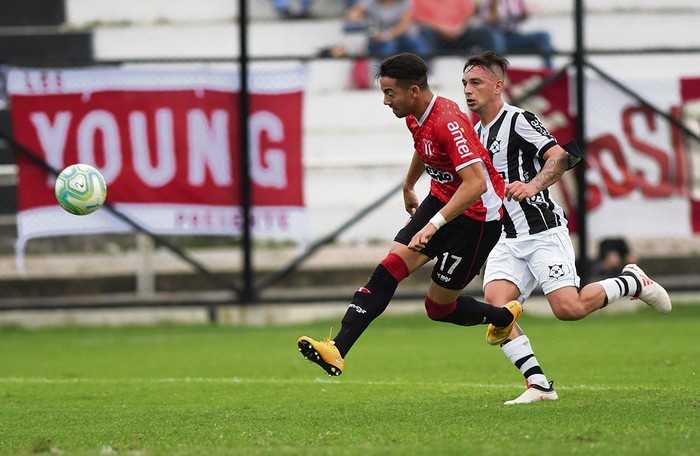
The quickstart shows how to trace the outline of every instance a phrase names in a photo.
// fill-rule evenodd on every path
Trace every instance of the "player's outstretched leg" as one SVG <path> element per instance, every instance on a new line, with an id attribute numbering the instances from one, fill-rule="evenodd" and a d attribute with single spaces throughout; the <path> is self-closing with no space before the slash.
<path id="1" fill-rule="evenodd" d="M 506 405 L 522 403 L 527 403 L 548 400 L 557 399 L 557 395 L 551 386 L 552 382 L 550 382 L 542 369 L 531 345 L 528 336 L 523 331 L 517 323 L 513 329 L 521 335 L 512 339 L 513 333 L 501 346 L 503 352 L 511 362 L 522 374 L 525 379 L 527 390 L 536 385 L 535 391 L 545 392 L 541 395 L 537 395 L 532 391 L 523 393 L 516 399 L 505 402 Z"/>
<path id="2" fill-rule="evenodd" d="M 553 387 L 553 381 L 550 380 L 548 389 L 535 384 L 532 385 L 528 384 L 528 387 L 525 392 L 515 399 L 504 403 L 506 405 L 523 404 L 541 401 L 552 400 L 557 400 L 558 396 Z"/>
<path id="3" fill-rule="evenodd" d="M 508 325 L 503 327 L 499 327 L 489 324 L 486 335 L 487 342 L 491 345 L 499 345 L 507 339 L 517 320 L 521 316 L 523 310 L 520 302 L 516 300 L 508 302 L 504 307 L 514 316 L 512 322 Z"/>
<path id="4" fill-rule="evenodd" d="M 635 297 L 639 299 L 651 307 L 660 312 L 666 314 L 671 312 L 672 308 L 672 304 L 669 296 L 666 290 L 660 285 L 649 278 L 637 264 L 628 264 L 623 269 L 622 275 L 631 275 L 637 279 L 640 284 L 640 290 Z"/>
<path id="5" fill-rule="evenodd" d="M 326 371 L 329 376 L 338 376 L 342 374 L 344 366 L 344 360 L 336 346 L 334 341 L 330 340 L 317 341 L 307 336 L 302 336 L 298 341 L 299 350 L 306 359 L 317 364 Z"/>

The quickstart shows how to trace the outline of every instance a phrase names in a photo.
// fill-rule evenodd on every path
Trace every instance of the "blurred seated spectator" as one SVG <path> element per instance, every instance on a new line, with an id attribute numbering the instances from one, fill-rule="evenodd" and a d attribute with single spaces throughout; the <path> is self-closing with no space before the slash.
<path id="1" fill-rule="evenodd" d="M 273 6 L 282 19 L 300 19 L 311 18 L 313 17 L 310 10 L 313 0 L 299 0 L 299 9 L 297 12 L 293 12 L 290 4 L 290 0 L 272 0 Z"/>
<path id="2" fill-rule="evenodd" d="M 421 24 L 422 32 L 432 50 L 436 53 L 445 54 L 457 54 L 463 56 L 472 53 L 489 50 L 501 53 L 505 51 L 495 38 L 493 30 L 488 24 L 482 23 L 477 13 L 477 7 L 473 0 L 414 0 L 414 19 Z"/>
<path id="3" fill-rule="evenodd" d="M 503 49 L 505 53 L 532 52 L 540 54 L 543 59 L 543 63 L 546 68 L 551 69 L 553 49 L 551 37 L 548 31 L 537 31 L 527 32 L 521 31 L 521 24 L 535 12 L 539 9 L 525 0 L 484 0 L 479 7 L 479 16 L 492 27 L 498 47 Z"/>
<path id="4" fill-rule="evenodd" d="M 626 264 L 638 262 L 637 257 L 632 252 L 624 238 L 606 238 L 601 241 L 599 245 L 598 274 L 602 276 L 609 277 L 619 275 Z"/>
<path id="5" fill-rule="evenodd" d="M 430 53 L 430 49 L 421 35 L 419 27 L 413 22 L 411 0 L 357 0 L 354 6 L 347 10 L 345 31 L 363 28 L 368 37 L 367 54 L 373 57 L 382 58 L 402 52 L 410 52 L 425 57 Z"/>

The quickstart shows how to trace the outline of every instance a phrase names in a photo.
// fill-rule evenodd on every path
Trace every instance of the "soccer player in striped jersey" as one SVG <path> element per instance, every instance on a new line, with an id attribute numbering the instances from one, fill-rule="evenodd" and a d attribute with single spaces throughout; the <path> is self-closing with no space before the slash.
<path id="1" fill-rule="evenodd" d="M 552 197 L 549 187 L 558 181 L 569 166 L 569 156 L 534 114 L 504 102 L 502 95 L 508 62 L 505 58 L 493 52 L 485 52 L 469 58 L 464 65 L 462 81 L 468 109 L 479 115 L 480 121 L 474 126 L 481 141 L 488 150 L 494 165 L 506 182 L 504 205 L 505 213 L 501 240 L 489 255 L 484 276 L 485 301 L 499 305 L 517 298 L 522 303 L 539 283 L 555 316 L 562 320 L 579 320 L 624 296 L 638 298 L 661 313 L 670 313 L 672 305 L 666 290 L 652 280 L 636 265 L 628 264 L 619 276 L 588 284 L 579 290 L 580 282 L 575 266 L 575 255 L 564 212 Z M 528 388 L 522 395 L 506 404 L 515 404 L 557 399 L 557 394 L 538 363 L 528 338 L 516 324 L 510 334 L 492 326 L 487 329 L 487 343 L 501 346 L 506 355 L 525 377 Z"/>
<path id="2" fill-rule="evenodd" d="M 386 309 L 400 281 L 437 256 L 425 299 L 425 307 L 428 317 L 436 321 L 465 326 L 489 323 L 509 334 L 523 308 L 517 300 L 498 307 L 483 303 L 460 293 L 480 271 L 490 251 L 500 238 L 504 183 L 491 164 L 487 151 L 479 141 L 471 123 L 456 103 L 433 93 L 428 84 L 428 68 L 421 58 L 413 54 L 405 53 L 389 57 L 381 63 L 378 78 L 383 95 L 383 102 L 399 118 L 404 118 L 414 141 L 414 150 L 403 188 L 405 208 L 410 215 L 409 222 L 398 232 L 387 256 L 378 265 L 367 283 L 356 291 L 342 321 L 341 329 L 333 340 L 318 341 L 306 336 L 298 338 L 298 347 L 304 357 L 320 366 L 331 376 L 340 375 L 344 368 L 344 357 L 372 321 Z M 430 194 L 420 203 L 413 187 L 425 171 L 431 177 Z"/>

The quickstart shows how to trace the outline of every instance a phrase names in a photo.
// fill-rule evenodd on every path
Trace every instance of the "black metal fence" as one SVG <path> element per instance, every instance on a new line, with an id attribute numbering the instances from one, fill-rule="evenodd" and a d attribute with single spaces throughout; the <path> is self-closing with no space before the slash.
<path id="1" fill-rule="evenodd" d="M 17 214 L 18 156 L 31 159 L 52 175 L 59 171 L 46 160 L 46 155 L 16 141 L 11 118 L 13 105 L 8 102 L 0 114 L 0 240 L 0 310 L 164 306 L 204 306 L 215 321 L 219 306 L 265 302 L 301 302 L 348 299 L 355 287 L 362 284 L 404 219 L 399 186 L 407 164 L 411 143 L 404 126 L 386 111 L 375 88 L 357 88 L 352 85 L 358 71 L 369 71 L 357 64 L 367 62 L 359 54 L 339 56 L 249 54 L 249 3 L 240 1 L 237 8 L 238 56 L 95 59 L 97 28 L 70 33 L 60 27 L 67 21 L 65 7 L 54 7 L 50 16 L 35 12 L 55 32 L 28 42 L 3 54 L 6 77 L 12 69 L 76 67 L 200 68 L 235 69 L 240 75 L 237 105 L 240 135 L 231 147 L 250 151 L 252 139 L 249 134 L 250 92 L 248 73 L 292 64 L 304 67 L 307 77 L 303 109 L 303 194 L 308 226 L 303 237 L 256 237 L 251 229 L 252 191 L 249 156 L 242 153 L 237 179 L 243 229 L 233 234 L 176 236 L 158 233 L 109 204 L 105 209 L 131 228 L 131 232 L 37 237 L 26 241 L 23 271 L 19 270 L 15 247 L 18 237 Z M 561 185 L 570 191 L 567 198 L 574 213 L 581 274 L 584 280 L 592 275 L 597 246 L 602 237 L 617 235 L 627 238 L 647 267 L 669 279 L 671 289 L 697 289 L 697 257 L 700 247 L 692 227 L 693 214 L 648 211 L 665 201 L 667 194 L 628 199 L 625 204 L 647 221 L 629 220 L 601 230 L 600 217 L 590 215 L 591 200 L 600 189 L 611 190 L 596 180 L 603 174 L 611 183 L 622 183 L 630 174 L 654 186 L 674 186 L 674 206 L 692 205 L 697 191 L 698 124 L 692 102 L 674 98 L 667 109 L 659 95 L 658 85 L 700 75 L 700 50 L 684 46 L 665 48 L 590 49 L 586 45 L 586 11 L 584 1 L 572 1 L 573 48 L 557 51 L 555 71 L 517 94 L 516 100 L 542 115 L 547 109 L 540 94 L 559 77 L 569 77 L 574 90 L 570 90 L 574 137 L 584 150 L 595 128 L 588 119 L 605 118 L 605 112 L 634 107 L 641 115 L 628 118 L 619 130 L 629 143 L 618 145 L 629 163 L 660 162 L 660 169 L 616 166 L 609 146 L 596 148 L 594 167 L 582 166 Z M 464 57 L 443 54 L 432 59 L 434 90 L 461 101 L 458 75 Z M 539 55 L 513 55 L 512 65 L 538 69 Z M 418 286 L 427 277 L 419 274 L 407 283 L 401 298 L 422 294 Z M 3 25 L 22 32 L 39 24 L 25 18 Z M 674 154 L 666 154 L 656 137 L 662 129 L 669 136 Z M 686 230 L 670 229 L 668 237 L 649 226 L 689 225 Z M 686 59 L 690 73 L 675 69 L 677 59 Z M 287 27 L 291 25 L 268 17 L 267 27 Z M 317 19 L 342 23 L 336 14 Z M 640 122 L 647 124 L 642 133 L 632 131 Z M 14 7 L 31 9 L 31 3 L 19 3 Z M 669 72 L 658 72 L 658 66 L 668 66 Z"/>

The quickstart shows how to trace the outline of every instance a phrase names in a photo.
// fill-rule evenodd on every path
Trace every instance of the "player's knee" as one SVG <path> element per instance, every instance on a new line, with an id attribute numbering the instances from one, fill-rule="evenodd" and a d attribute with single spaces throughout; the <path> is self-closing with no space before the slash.
<path id="1" fill-rule="evenodd" d="M 502 307 L 508 302 L 513 299 L 509 297 L 499 296 L 495 294 L 485 293 L 484 296 L 484 302 L 492 305 L 496 307 Z"/>
<path id="2" fill-rule="evenodd" d="M 395 278 L 397 282 L 401 282 L 404 279 L 410 275 L 410 271 L 404 260 L 396 253 L 390 253 L 380 264 Z"/>
<path id="3" fill-rule="evenodd" d="M 456 306 L 456 302 L 448 304 L 439 304 L 435 302 L 427 296 L 425 298 L 424 304 L 426 312 L 429 318 L 433 320 L 438 321 L 448 315 L 453 311 Z"/>

